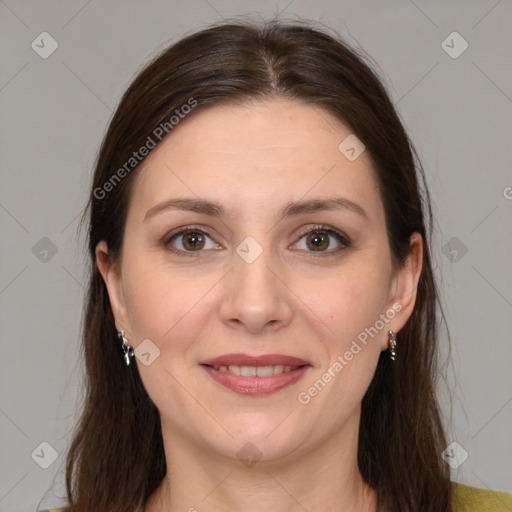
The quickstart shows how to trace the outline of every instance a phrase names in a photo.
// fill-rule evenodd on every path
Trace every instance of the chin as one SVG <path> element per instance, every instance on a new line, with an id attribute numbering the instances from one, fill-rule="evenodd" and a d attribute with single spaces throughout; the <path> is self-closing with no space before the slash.
<path id="1" fill-rule="evenodd" d="M 297 429 L 293 430 L 294 426 L 288 424 L 286 430 L 273 421 L 263 421 L 259 423 L 243 423 L 230 427 L 229 431 L 234 437 L 223 436 L 222 441 L 217 444 L 212 440 L 209 441 L 217 452 L 230 459 L 236 459 L 249 466 L 253 465 L 257 462 L 266 462 L 270 463 L 277 462 L 296 454 L 298 449 L 303 450 L 308 439 L 308 435 L 300 435 Z"/>

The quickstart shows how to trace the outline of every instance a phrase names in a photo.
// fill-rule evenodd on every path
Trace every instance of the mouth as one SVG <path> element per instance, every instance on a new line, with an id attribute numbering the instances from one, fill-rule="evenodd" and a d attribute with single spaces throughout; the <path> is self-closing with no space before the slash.
<path id="1" fill-rule="evenodd" d="M 242 354 L 229 354 L 206 361 L 200 364 L 213 380 L 238 394 L 257 396 L 267 395 L 276 392 L 297 382 L 303 377 L 312 366 L 304 360 L 294 357 L 281 355 L 249 356 Z"/>

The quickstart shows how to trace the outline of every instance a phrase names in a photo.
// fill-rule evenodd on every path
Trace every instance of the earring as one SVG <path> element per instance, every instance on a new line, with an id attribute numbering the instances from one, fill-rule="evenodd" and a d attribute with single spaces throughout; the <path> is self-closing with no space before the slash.
<path id="1" fill-rule="evenodd" d="M 389 339 L 389 343 L 390 359 L 394 361 L 396 356 L 396 334 L 391 330 L 389 330 L 388 333 Z"/>
<path id="2" fill-rule="evenodd" d="M 118 331 L 117 334 L 119 339 L 122 340 L 122 347 L 121 347 L 124 354 L 124 358 L 125 360 L 126 366 L 129 366 L 132 358 L 134 357 L 134 349 L 128 344 L 128 340 L 124 337 L 124 331 Z"/>

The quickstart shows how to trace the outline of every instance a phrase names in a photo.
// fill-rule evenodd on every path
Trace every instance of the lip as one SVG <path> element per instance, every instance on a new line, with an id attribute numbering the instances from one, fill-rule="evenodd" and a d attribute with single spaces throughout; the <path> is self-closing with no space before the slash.
<path id="1" fill-rule="evenodd" d="M 276 392 L 297 382 L 307 373 L 311 366 L 307 365 L 303 366 L 291 371 L 267 377 L 247 377 L 235 375 L 228 371 L 222 372 L 210 366 L 202 365 L 202 367 L 215 381 L 238 394 L 254 396 L 264 396 Z"/>
<path id="2" fill-rule="evenodd" d="M 201 367 L 208 373 L 213 380 L 234 392 L 244 395 L 255 396 L 262 396 L 270 394 L 292 385 L 299 381 L 312 367 L 310 363 L 296 357 L 277 354 L 271 354 L 259 356 L 251 356 L 244 354 L 226 354 L 200 363 Z M 266 377 L 259 377 L 255 376 L 247 377 L 234 374 L 228 371 L 220 371 L 211 366 L 275 366 L 273 365 L 293 366 L 297 369 Z"/>
<path id="3" fill-rule="evenodd" d="M 224 355 L 223 355 L 201 362 L 202 365 L 219 366 L 229 366 L 233 365 L 240 366 L 269 366 L 271 365 L 296 366 L 312 365 L 310 363 L 300 358 L 278 354 L 269 354 L 258 356 L 252 356 L 241 353 L 233 353 Z"/>

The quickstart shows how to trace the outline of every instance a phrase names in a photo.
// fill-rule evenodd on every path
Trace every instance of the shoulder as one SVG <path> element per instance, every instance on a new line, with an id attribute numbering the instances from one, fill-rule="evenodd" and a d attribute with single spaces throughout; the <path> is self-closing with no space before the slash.
<path id="1" fill-rule="evenodd" d="M 452 502 L 453 512 L 512 512 L 512 494 L 506 492 L 483 489 L 453 482 L 452 487 L 453 492 L 452 497 Z"/>

